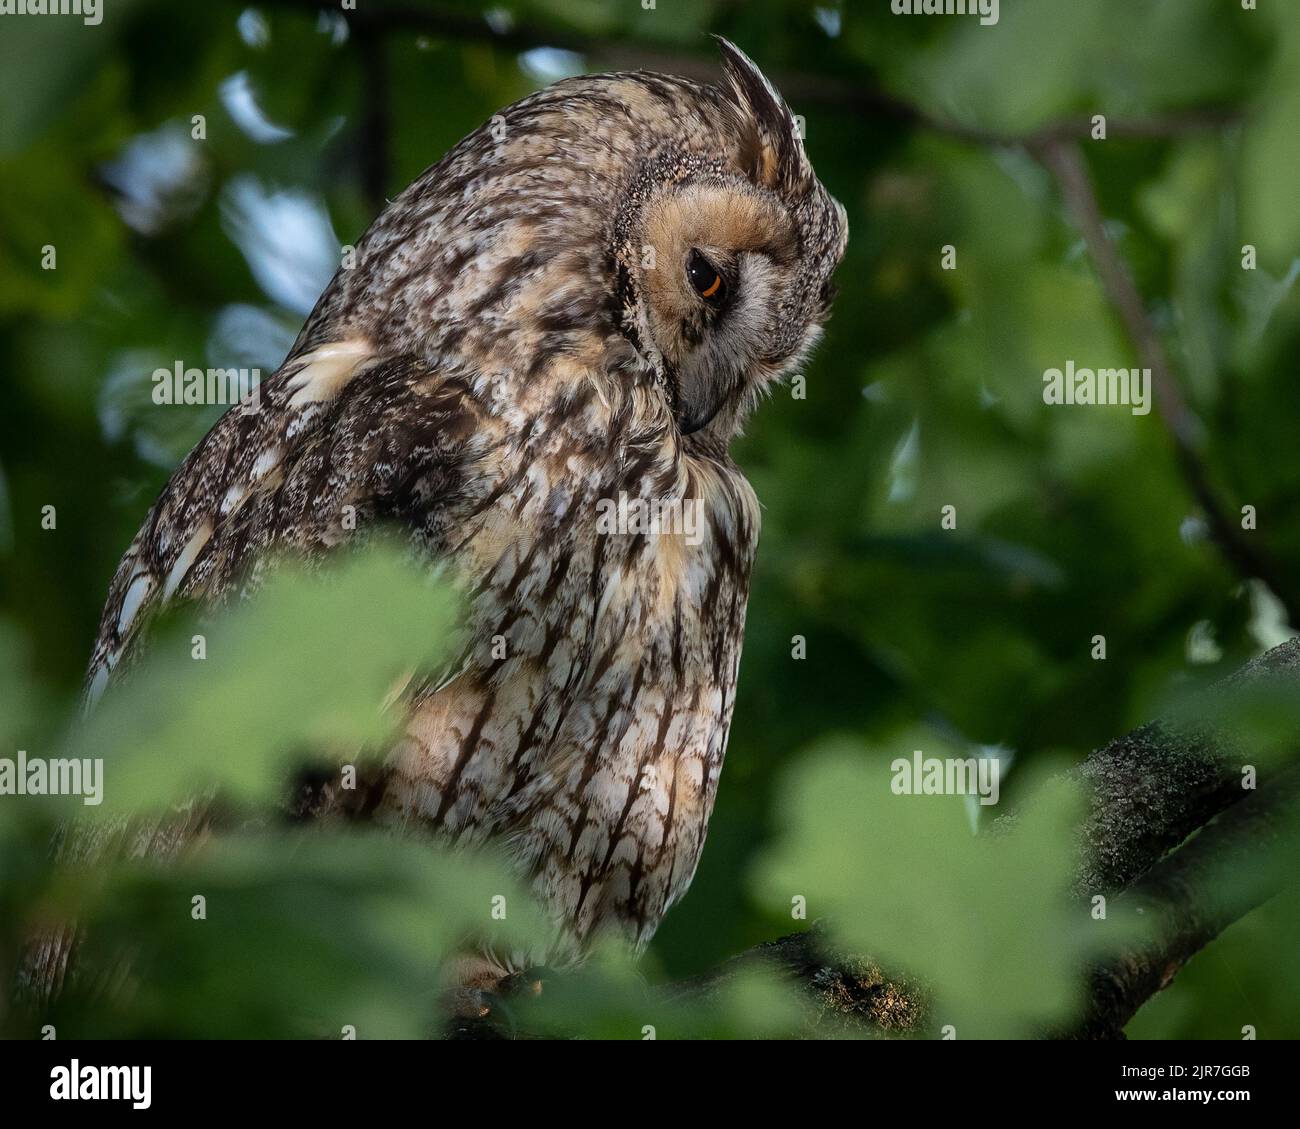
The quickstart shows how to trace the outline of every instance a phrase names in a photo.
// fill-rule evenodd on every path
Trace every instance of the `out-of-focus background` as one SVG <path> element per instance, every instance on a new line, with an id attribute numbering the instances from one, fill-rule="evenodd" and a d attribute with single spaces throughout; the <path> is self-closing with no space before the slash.
<path id="1" fill-rule="evenodd" d="M 883 921 L 898 916 L 906 876 L 876 881 L 898 861 L 851 790 L 822 788 L 824 774 L 926 750 L 1001 757 L 1009 795 L 1040 766 L 1075 760 L 1290 634 L 1288 610 L 1300 610 L 1299 307 L 1300 13 L 1278 2 L 1247 10 L 1233 0 L 1002 0 L 996 26 L 971 17 L 893 15 L 889 0 L 504 0 L 494 4 L 358 1 L 358 13 L 301 0 L 257 4 L 103 0 L 99 25 L 68 16 L 0 16 L 0 432 L 0 755 L 53 747 L 74 703 L 110 575 L 158 489 L 222 408 L 154 405 L 151 375 L 159 366 L 275 368 L 349 245 L 389 198 L 500 107 L 565 75 L 642 67 L 708 77 L 717 69 L 711 32 L 733 39 L 768 72 L 806 123 L 806 147 L 824 183 L 846 206 L 852 232 L 833 317 L 799 399 L 778 388 L 735 451 L 765 509 L 729 754 L 704 856 L 689 896 L 665 921 L 643 968 L 651 978 L 688 976 L 792 927 L 787 873 L 809 867 L 810 821 L 820 830 L 817 865 L 867 892 Z M 1272 1035 L 1300 1035 L 1299 915 L 1293 898 L 1272 902 L 1228 930 L 1130 1024 L 1130 1037 L 1238 1037 L 1244 1023 Z M 1100 281 L 1080 224 L 1095 202 L 1101 242 L 1128 265 L 1174 390 L 1155 411 L 1044 405 L 1041 376 L 1050 367 L 1140 367 L 1150 357 Z M 981 947 L 1028 909 L 1014 898 L 916 877 L 917 920 Z M 211 1030 L 191 1012 L 178 1022 L 163 1001 L 125 1031 Z M 1106 136 L 1054 147 L 1062 126 L 1105 115 Z M 217 1030 L 251 1035 L 243 1015 L 222 1015 Z M 971 813 L 954 803 L 943 816 L 967 835 Z M 989 964 L 1044 958 L 1005 948 Z"/>

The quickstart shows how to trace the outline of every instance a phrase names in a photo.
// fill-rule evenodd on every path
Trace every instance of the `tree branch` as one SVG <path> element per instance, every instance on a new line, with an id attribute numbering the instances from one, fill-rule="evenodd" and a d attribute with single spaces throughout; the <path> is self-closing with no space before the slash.
<path id="1" fill-rule="evenodd" d="M 872 1030 L 881 1035 L 914 1035 L 923 1029 L 930 1010 L 930 997 L 924 985 L 911 977 L 888 974 L 870 957 L 835 954 L 822 929 L 817 926 L 763 944 L 732 958 L 711 973 L 671 986 L 664 995 L 671 1001 L 692 1000 L 705 1003 L 720 993 L 729 982 L 758 965 L 776 973 L 780 978 L 805 990 L 815 1006 L 814 1027 L 833 1030 Z"/>
<path id="2" fill-rule="evenodd" d="M 1248 794 L 1242 787 L 1242 766 L 1256 759 L 1229 726 L 1162 720 L 1151 722 L 1093 752 L 1077 771 L 1093 797 L 1089 816 L 1081 831 L 1080 870 L 1074 887 L 1077 895 L 1109 894 L 1129 886 L 1157 860 L 1222 811 Z M 1226 707 L 1246 689 L 1256 690 L 1270 684 L 1300 687 L 1300 638 L 1293 639 L 1254 659 L 1209 689 L 1199 711 L 1202 716 Z"/>
<path id="3" fill-rule="evenodd" d="M 1228 926 L 1275 894 L 1282 886 L 1279 869 L 1265 857 L 1271 846 L 1292 842 L 1300 813 L 1300 771 L 1292 769 L 1265 791 L 1255 792 L 1210 823 L 1191 842 L 1161 862 L 1112 904 L 1111 913 L 1139 913 L 1156 924 L 1151 941 L 1093 971 L 1088 1009 L 1078 1033 L 1087 1038 L 1117 1038 L 1143 1003 L 1170 983 L 1186 962 Z M 1233 882 L 1223 881 L 1226 873 L 1233 874 Z"/>
<path id="4" fill-rule="evenodd" d="M 1280 877 L 1263 856 L 1281 840 L 1294 844 L 1300 805 L 1300 769 L 1290 769 L 1255 793 L 1242 789 L 1241 765 L 1247 759 L 1233 732 L 1206 724 L 1164 720 L 1149 723 L 1095 751 L 1075 772 L 1091 787 L 1091 808 L 1079 836 L 1080 863 L 1074 891 L 1081 900 L 1099 892 L 1112 896 L 1113 913 L 1141 912 L 1158 925 L 1150 940 L 1103 966 L 1079 972 L 1089 978 L 1088 1005 L 1075 1035 L 1113 1039 L 1144 1003 L 1168 984 L 1185 962 L 1233 922 L 1270 897 L 1280 887 Z M 920 1034 L 928 1031 L 930 1001 L 922 983 L 883 969 L 871 957 L 835 955 L 822 930 L 816 927 L 760 946 L 729 961 L 715 971 L 669 989 L 670 999 L 708 999 L 744 970 L 759 962 L 803 987 L 815 1003 L 818 1024 L 861 1027 L 879 1034 Z M 1245 691 L 1273 684 L 1300 689 L 1300 641 L 1297 637 L 1254 660 L 1212 688 L 1209 702 L 1226 702 Z M 1233 883 L 1220 881 L 1225 868 L 1232 868 Z M 1012 812 L 998 821 L 1004 827 L 1016 819 Z"/>

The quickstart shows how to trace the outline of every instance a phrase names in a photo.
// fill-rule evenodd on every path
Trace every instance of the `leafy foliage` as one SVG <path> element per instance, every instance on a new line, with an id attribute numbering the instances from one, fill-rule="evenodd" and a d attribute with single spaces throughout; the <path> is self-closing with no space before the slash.
<path id="1" fill-rule="evenodd" d="M 844 741 L 813 753 L 799 768 L 785 799 L 784 831 L 772 848 L 769 864 L 759 870 L 759 890 L 778 900 L 787 891 L 800 891 L 826 918 L 843 952 L 869 952 L 888 968 L 906 968 L 925 981 L 936 997 L 937 1026 L 952 1025 L 961 1037 L 1024 1037 L 1070 1019 L 1082 1001 L 1078 971 L 1087 959 L 1130 939 L 1089 918 L 1087 905 L 1071 904 L 1067 891 L 1075 859 L 1069 832 L 1082 808 L 1069 785 L 1057 781 L 1036 794 L 1024 819 L 1007 834 L 972 836 L 960 799 L 920 795 L 902 800 L 891 791 L 887 760 L 864 758 L 859 742 Z"/>

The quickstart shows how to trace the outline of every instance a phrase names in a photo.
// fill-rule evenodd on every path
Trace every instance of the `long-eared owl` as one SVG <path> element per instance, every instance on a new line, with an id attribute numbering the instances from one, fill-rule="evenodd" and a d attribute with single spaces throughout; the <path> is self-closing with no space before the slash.
<path id="1" fill-rule="evenodd" d="M 691 881 L 703 847 L 731 723 L 750 573 L 759 533 L 758 502 L 728 448 L 765 388 L 805 357 L 820 331 L 847 236 L 844 212 L 812 173 L 795 117 L 752 62 L 723 40 L 723 76 L 715 85 L 640 71 L 566 79 L 515 104 L 463 140 L 386 207 L 321 297 L 287 358 L 253 402 L 229 410 L 175 471 L 118 567 L 87 676 L 92 701 L 127 666 L 150 614 L 176 597 L 214 604 L 257 583 L 253 563 L 269 551 L 318 558 L 343 541 L 345 508 L 359 527 L 397 526 L 416 550 L 467 581 L 469 645 L 448 678 L 406 689 L 401 740 L 389 751 L 377 815 L 392 824 L 423 823 L 458 843 L 500 839 L 574 944 L 611 925 L 642 945 Z M 678 521 L 610 522 L 641 505 Z"/>

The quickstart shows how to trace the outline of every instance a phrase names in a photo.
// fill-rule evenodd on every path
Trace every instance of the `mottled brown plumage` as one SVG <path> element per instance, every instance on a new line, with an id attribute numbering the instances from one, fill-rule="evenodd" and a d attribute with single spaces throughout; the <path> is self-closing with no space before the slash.
<path id="1" fill-rule="evenodd" d="M 460 143 L 385 209 L 322 296 L 283 367 L 262 386 L 260 405 L 232 408 L 175 472 L 129 549 L 112 584 L 87 682 L 94 699 L 132 654 L 149 615 L 173 596 L 216 602 L 256 584 L 265 549 L 318 558 L 359 530 L 395 523 L 430 560 L 449 560 L 470 590 L 470 647 L 443 683 L 408 688 L 404 737 L 392 751 L 377 814 L 392 823 L 428 824 L 459 843 L 501 838 L 575 943 L 610 925 L 642 945 L 691 880 L 703 845 L 730 727 L 750 572 L 759 531 L 758 502 L 727 450 L 764 387 L 798 362 L 815 340 L 847 234 L 842 210 L 815 179 L 789 111 L 748 59 L 724 42 L 724 80 L 712 86 L 645 72 L 569 79 L 517 103 Z M 598 504 L 621 498 L 698 505 L 699 534 L 601 531 Z"/>

